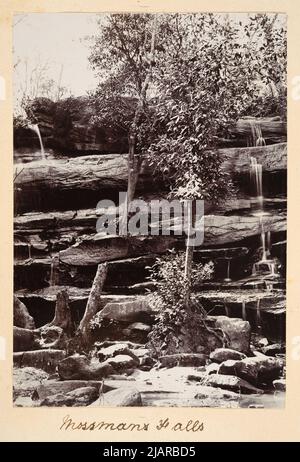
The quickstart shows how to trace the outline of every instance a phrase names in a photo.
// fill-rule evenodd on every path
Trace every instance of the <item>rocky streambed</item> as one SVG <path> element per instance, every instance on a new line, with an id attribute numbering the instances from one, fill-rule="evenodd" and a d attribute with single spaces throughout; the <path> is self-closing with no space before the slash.
<path id="1" fill-rule="evenodd" d="M 60 352 L 48 351 L 43 359 L 38 358 L 35 351 L 29 352 L 25 358 L 15 354 L 14 383 L 14 405 L 22 407 L 32 406 L 171 406 L 236 408 L 241 407 L 283 407 L 285 393 L 285 362 L 283 357 L 284 345 L 267 345 L 251 351 L 248 356 L 235 350 L 218 348 L 208 356 L 201 354 L 183 354 L 163 356 L 154 365 L 146 348 L 142 345 L 130 343 L 106 343 L 97 345 L 97 355 L 91 359 L 81 355 L 74 355 L 61 360 Z M 266 344 L 265 339 L 260 339 L 260 344 Z M 36 367 L 24 365 L 34 363 Z"/>

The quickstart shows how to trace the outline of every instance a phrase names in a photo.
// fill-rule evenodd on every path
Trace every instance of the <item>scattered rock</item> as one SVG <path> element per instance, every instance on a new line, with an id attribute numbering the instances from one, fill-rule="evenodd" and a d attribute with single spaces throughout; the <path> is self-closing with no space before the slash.
<path id="1" fill-rule="evenodd" d="M 91 407 L 103 406 L 112 407 L 127 407 L 142 406 L 142 400 L 140 392 L 134 388 L 128 388 L 124 389 L 119 389 L 113 390 L 103 394 L 99 399 L 91 404 Z"/>
<path id="2" fill-rule="evenodd" d="M 269 343 L 268 339 L 264 337 L 262 338 L 257 342 L 260 347 L 266 347 Z"/>
<path id="3" fill-rule="evenodd" d="M 65 351 L 61 350 L 54 350 L 51 349 L 47 350 L 38 350 L 21 352 L 17 352 L 13 354 L 13 362 L 15 367 L 24 367 L 28 366 L 38 368 L 50 373 L 54 372 L 59 362 L 63 360 L 66 356 Z"/>
<path id="4" fill-rule="evenodd" d="M 284 379 L 278 379 L 273 381 L 273 385 L 275 389 L 275 390 L 282 391 L 286 391 L 286 380 Z"/>
<path id="5" fill-rule="evenodd" d="M 225 390 L 221 388 L 215 388 L 210 386 L 200 385 L 199 390 L 195 396 L 196 399 L 204 399 L 211 398 L 216 399 L 221 399 L 238 400 L 239 398 L 239 394 L 232 391 Z"/>
<path id="6" fill-rule="evenodd" d="M 134 353 L 128 348 L 126 344 L 119 343 L 121 344 L 117 344 L 106 347 L 97 352 L 97 356 L 100 361 L 104 361 L 110 358 L 114 357 L 118 355 L 124 355 L 131 356 L 139 365 L 139 361 L 138 358 L 135 353 Z"/>
<path id="7" fill-rule="evenodd" d="M 213 387 L 225 389 L 239 393 L 246 394 L 253 394 L 251 393 L 259 394 L 263 393 L 263 391 L 255 387 L 241 378 L 231 375 L 212 374 L 208 376 L 205 382 L 206 385 L 214 386 Z"/>
<path id="8" fill-rule="evenodd" d="M 227 360 L 241 360 L 246 358 L 246 355 L 236 350 L 231 349 L 227 348 L 219 348 L 210 354 L 210 359 L 218 363 L 221 363 Z"/>
<path id="9" fill-rule="evenodd" d="M 169 368 L 177 366 L 195 366 L 193 367 L 203 366 L 206 364 L 207 356 L 204 354 L 183 353 L 181 354 L 177 354 L 167 355 L 159 357 L 159 361 L 160 361 L 162 367 L 167 367 Z"/>
<path id="10" fill-rule="evenodd" d="M 263 354 L 267 355 L 268 356 L 274 356 L 277 354 L 281 354 L 285 353 L 285 345 L 278 343 L 274 344 L 273 344 L 266 346 L 263 348 L 262 349 Z"/>
<path id="11" fill-rule="evenodd" d="M 33 330 L 26 329 L 24 328 L 14 327 L 13 330 L 13 348 L 14 352 L 20 352 L 29 351 L 34 349 L 35 339 Z"/>
<path id="12" fill-rule="evenodd" d="M 115 371 L 119 373 L 123 373 L 127 371 L 127 372 L 131 369 L 136 367 L 139 366 L 139 360 L 136 356 L 135 358 L 131 356 L 127 355 L 119 354 L 121 355 L 116 355 L 115 357 L 108 359 L 107 359 L 106 363 L 110 365 L 113 369 Z"/>
<path id="13" fill-rule="evenodd" d="M 106 362 L 101 363 L 95 358 L 91 360 L 83 355 L 79 355 L 75 354 L 66 358 L 58 364 L 58 374 L 62 380 L 100 380 L 105 377 L 106 377 L 114 372 L 113 366 Z"/>
<path id="14" fill-rule="evenodd" d="M 69 392 L 65 394 L 57 393 L 59 394 L 52 395 L 46 398 L 41 402 L 40 406 L 55 407 L 68 406 L 68 407 L 72 406 L 76 407 L 83 406 L 87 406 L 93 402 L 98 396 L 98 390 L 95 388 L 90 386 L 86 387 L 78 388 Z"/>
<path id="15" fill-rule="evenodd" d="M 22 302 L 14 295 L 13 318 L 13 325 L 20 328 L 29 329 L 34 329 L 35 327 L 34 319 L 31 317 L 27 309 L 26 305 Z"/>
<path id="16" fill-rule="evenodd" d="M 253 357 L 238 361 L 229 360 L 222 363 L 219 369 L 219 374 L 231 375 L 235 375 L 241 378 L 246 380 L 255 385 L 261 385 L 271 383 L 275 379 L 279 377 L 282 370 L 282 362 L 278 359 L 266 357 Z"/>

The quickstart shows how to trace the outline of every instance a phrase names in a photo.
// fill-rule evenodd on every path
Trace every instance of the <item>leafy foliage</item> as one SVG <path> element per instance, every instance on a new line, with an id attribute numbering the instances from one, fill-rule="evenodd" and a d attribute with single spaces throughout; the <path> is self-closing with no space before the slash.
<path id="1" fill-rule="evenodd" d="M 193 263 L 190 282 L 184 276 L 184 271 L 185 257 L 184 253 L 176 254 L 173 253 L 168 256 L 157 258 L 156 262 L 150 270 L 149 280 L 155 283 L 156 290 L 152 293 L 148 295 L 148 302 L 157 313 L 156 322 L 151 333 L 149 335 L 149 341 L 159 345 L 162 349 L 167 345 L 170 338 L 176 338 L 180 335 L 182 327 L 187 323 L 191 315 L 186 305 L 186 296 L 198 282 L 212 278 L 213 272 L 213 262 L 202 265 Z M 192 299 L 189 308 L 193 311 L 203 314 L 202 308 L 196 300 Z"/>

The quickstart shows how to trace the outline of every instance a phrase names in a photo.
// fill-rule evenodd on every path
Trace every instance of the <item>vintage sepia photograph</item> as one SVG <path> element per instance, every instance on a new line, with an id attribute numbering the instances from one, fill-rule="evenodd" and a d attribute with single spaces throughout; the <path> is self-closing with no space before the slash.
<path id="1" fill-rule="evenodd" d="M 25 13 L 13 15 L 14 279 L 13 336 L 13 406 L 18 407 L 126 407 L 261 408 L 285 409 L 286 365 L 287 127 L 287 15 L 282 13 Z"/>

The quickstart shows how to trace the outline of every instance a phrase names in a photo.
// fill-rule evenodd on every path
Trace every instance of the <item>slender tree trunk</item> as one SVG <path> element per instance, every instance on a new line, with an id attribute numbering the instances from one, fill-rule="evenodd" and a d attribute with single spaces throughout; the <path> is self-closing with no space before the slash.
<path id="1" fill-rule="evenodd" d="M 120 228 L 120 234 L 127 235 L 127 222 L 129 207 L 134 197 L 141 166 L 141 159 L 139 154 L 135 152 L 137 135 L 146 102 L 147 95 L 147 91 L 150 81 L 151 80 L 154 63 L 156 28 L 157 19 L 155 14 L 153 22 L 149 60 L 149 69 L 142 86 L 139 99 L 130 131 L 128 139 L 129 148 L 128 161 L 128 181 L 126 198 L 121 211 Z"/>
<path id="2" fill-rule="evenodd" d="M 84 315 L 80 323 L 76 333 L 80 338 L 82 345 L 87 346 L 90 342 L 91 333 L 90 322 L 94 315 L 99 311 L 100 305 L 100 299 L 104 283 L 106 279 L 107 273 L 107 263 L 102 263 L 104 264 L 99 264 L 97 270 L 88 300 Z"/>
<path id="3" fill-rule="evenodd" d="M 192 269 L 194 248 L 193 239 L 195 237 L 191 231 L 195 228 L 196 216 L 196 200 L 194 199 L 191 204 L 187 205 L 188 230 L 188 234 L 186 246 L 185 265 L 184 272 L 184 276 L 187 284 L 186 301 L 186 306 L 188 310 L 190 308 L 191 290 L 191 283 Z"/>

